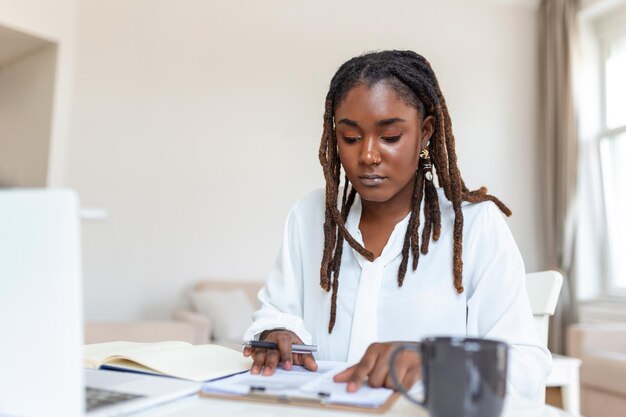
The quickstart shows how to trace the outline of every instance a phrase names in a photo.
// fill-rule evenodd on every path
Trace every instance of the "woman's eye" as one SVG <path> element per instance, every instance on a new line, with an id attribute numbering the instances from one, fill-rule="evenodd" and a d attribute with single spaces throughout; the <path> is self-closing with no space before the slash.
<path id="1" fill-rule="evenodd" d="M 352 137 L 344 136 L 343 138 L 345 142 L 350 143 L 354 143 L 361 139 L 359 138 L 361 137 Z"/>
<path id="2" fill-rule="evenodd" d="M 383 136 L 382 138 L 385 142 L 390 143 L 394 143 L 399 141 L 402 135 L 398 135 L 394 136 Z"/>

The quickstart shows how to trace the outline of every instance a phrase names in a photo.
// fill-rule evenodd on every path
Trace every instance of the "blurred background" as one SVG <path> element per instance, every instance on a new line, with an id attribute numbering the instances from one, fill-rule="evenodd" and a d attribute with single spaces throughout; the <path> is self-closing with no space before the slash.
<path id="1" fill-rule="evenodd" d="M 3 64 L 0 87 L 3 142 L 10 136 L 9 125 L 31 144 L 21 144 L 19 160 L 3 146 L 0 182 L 9 186 L 69 186 L 78 190 L 83 205 L 97 218 L 84 221 L 84 263 L 87 319 L 155 318 L 169 316 L 174 294 L 184 285 L 209 277 L 263 280 L 274 262 L 288 209 L 300 198 L 325 184 L 317 155 L 321 135 L 324 100 L 332 76 L 343 61 L 367 51 L 392 48 L 415 50 L 429 59 L 438 76 L 451 111 L 462 172 L 470 188 L 485 185 L 511 207 L 515 214 L 509 221 L 529 270 L 538 270 L 544 263 L 539 235 L 537 153 L 536 1 L 392 1 L 385 3 L 354 1 L 292 2 L 127 0 L 1 1 L 0 18 L 6 28 L 37 35 L 49 44 Z M 15 100 L 28 109 L 38 105 L 36 121 L 29 115 L 20 121 Z M 48 72 L 35 67 L 48 65 Z"/>

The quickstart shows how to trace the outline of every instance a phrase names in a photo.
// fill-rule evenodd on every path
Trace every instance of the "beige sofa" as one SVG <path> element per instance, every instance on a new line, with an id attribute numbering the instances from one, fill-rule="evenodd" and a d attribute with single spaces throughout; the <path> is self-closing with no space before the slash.
<path id="1" fill-rule="evenodd" d="M 626 416 L 626 324 L 579 324 L 570 327 L 568 331 L 568 355 L 580 358 L 582 362 L 580 370 L 581 396 L 581 414 L 587 417 L 613 417 Z"/>
<path id="2" fill-rule="evenodd" d="M 199 282 L 186 293 L 184 303 L 173 312 L 174 319 L 184 322 L 195 323 L 199 329 L 199 323 L 204 323 L 206 343 L 213 343 L 240 349 L 239 343 L 245 330 L 252 322 L 252 313 L 259 308 L 257 294 L 265 283 L 258 281 L 203 280 Z"/>
<path id="3" fill-rule="evenodd" d="M 180 305 L 174 309 L 171 320 L 149 320 L 122 322 L 96 322 L 90 321 L 85 324 L 85 344 L 122 340 L 137 342 L 151 342 L 169 340 L 180 340 L 195 344 L 214 343 L 239 348 L 238 344 L 243 334 L 243 330 L 252 322 L 251 315 L 258 307 L 257 293 L 264 283 L 260 282 L 216 280 L 203 280 L 184 292 Z M 211 306 L 212 301 L 216 306 Z"/>
<path id="4" fill-rule="evenodd" d="M 99 343 L 113 341 L 152 342 L 173 340 L 180 341 L 185 341 L 194 344 L 200 344 L 207 343 L 207 336 L 210 330 L 208 322 L 200 321 L 195 321 L 195 317 L 188 320 L 151 320 L 120 322 L 98 322 L 90 321 L 85 323 L 84 334 L 85 344 Z"/>

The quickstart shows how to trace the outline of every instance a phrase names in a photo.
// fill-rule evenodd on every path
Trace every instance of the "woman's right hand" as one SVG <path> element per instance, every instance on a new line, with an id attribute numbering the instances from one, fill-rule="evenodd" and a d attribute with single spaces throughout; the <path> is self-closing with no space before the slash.
<path id="1" fill-rule="evenodd" d="M 302 340 L 294 333 L 288 330 L 279 329 L 262 332 L 260 340 L 277 343 L 279 350 L 246 347 L 243 352 L 244 356 L 253 358 L 253 362 L 251 370 L 252 374 L 261 374 L 265 376 L 273 375 L 279 363 L 282 362 L 283 369 L 290 370 L 293 365 L 302 365 L 307 369 L 313 371 L 317 370 L 317 364 L 312 354 L 292 353 L 292 344 L 303 344 Z"/>

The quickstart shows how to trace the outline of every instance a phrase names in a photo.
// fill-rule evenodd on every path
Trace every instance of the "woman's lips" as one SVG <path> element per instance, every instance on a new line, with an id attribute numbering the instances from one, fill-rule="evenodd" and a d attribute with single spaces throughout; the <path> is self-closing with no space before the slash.
<path id="1" fill-rule="evenodd" d="M 364 174 L 366 175 L 359 176 L 359 179 L 362 184 L 366 186 L 375 186 L 379 185 L 385 181 L 386 177 L 378 175 L 372 174 Z"/>

